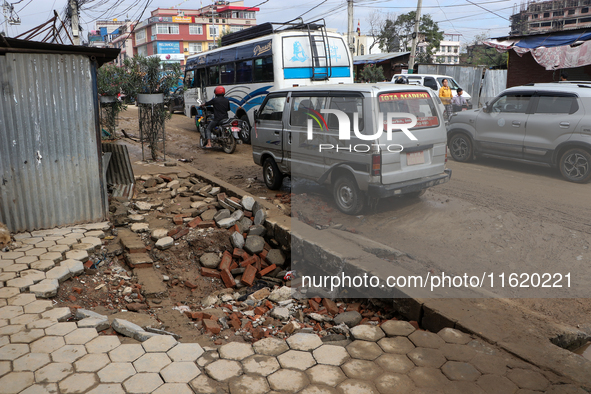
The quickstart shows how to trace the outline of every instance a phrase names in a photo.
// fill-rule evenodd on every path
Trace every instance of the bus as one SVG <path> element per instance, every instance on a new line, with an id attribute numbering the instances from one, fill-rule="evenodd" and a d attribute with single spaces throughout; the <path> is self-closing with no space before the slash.
<path id="1" fill-rule="evenodd" d="M 243 132 L 240 137 L 246 143 L 250 143 L 250 128 L 254 123 L 253 115 L 270 91 L 287 87 L 324 84 L 353 83 L 353 62 L 348 48 L 342 36 L 336 33 L 327 32 L 324 23 L 290 23 L 282 24 L 277 28 L 270 22 L 223 36 L 221 47 L 188 57 L 185 68 L 185 116 L 197 118 L 199 102 L 204 102 L 213 98 L 213 90 L 220 85 L 225 87 L 233 115 L 244 121 Z"/>

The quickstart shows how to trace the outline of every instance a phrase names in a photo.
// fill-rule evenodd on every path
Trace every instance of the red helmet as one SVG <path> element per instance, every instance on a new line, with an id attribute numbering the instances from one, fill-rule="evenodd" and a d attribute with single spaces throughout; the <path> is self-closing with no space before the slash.
<path id="1" fill-rule="evenodd" d="M 214 93 L 216 95 L 224 95 L 225 93 L 225 88 L 223 86 L 219 86 L 215 88 Z"/>

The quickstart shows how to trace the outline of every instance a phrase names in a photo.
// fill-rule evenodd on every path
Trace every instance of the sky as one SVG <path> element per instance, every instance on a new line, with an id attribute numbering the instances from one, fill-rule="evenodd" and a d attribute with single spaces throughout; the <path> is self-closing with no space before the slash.
<path id="1" fill-rule="evenodd" d="M 513 12 L 515 1 L 507 0 L 423 0 L 422 14 L 430 14 L 433 20 L 439 23 L 439 29 L 447 33 L 462 34 L 460 41 L 464 44 L 471 43 L 476 34 L 485 34 L 489 37 L 505 36 L 509 34 L 509 17 Z M 347 0 L 304 0 L 293 2 L 282 0 L 244 0 L 245 7 L 259 5 L 260 10 L 257 14 L 257 23 L 270 22 L 283 22 L 297 17 L 303 14 L 304 21 L 325 18 L 327 27 L 336 29 L 340 32 L 347 32 Z M 81 23 L 86 32 L 94 29 L 94 21 L 117 18 L 122 21 L 127 18 L 143 20 L 150 16 L 150 11 L 161 8 L 196 9 L 213 2 L 204 0 L 79 0 L 81 7 Z M 12 3 L 21 21 L 21 25 L 12 25 L 8 27 L 8 36 L 14 37 L 47 21 L 53 16 L 53 8 L 62 15 L 68 0 L 7 0 Z M 360 23 L 361 33 L 367 33 L 370 27 L 369 23 L 370 13 L 376 11 L 383 15 L 390 13 L 398 15 L 416 10 L 416 0 L 407 1 L 387 0 L 354 0 L 354 31 Z M 0 15 L 3 26 L 0 30 L 4 30 L 4 16 Z"/>

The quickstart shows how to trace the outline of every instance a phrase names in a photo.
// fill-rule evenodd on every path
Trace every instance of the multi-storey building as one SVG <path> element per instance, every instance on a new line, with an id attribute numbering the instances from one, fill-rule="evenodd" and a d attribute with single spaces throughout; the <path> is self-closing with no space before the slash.
<path id="1" fill-rule="evenodd" d="M 114 63 L 118 66 L 122 66 L 125 59 L 129 57 L 133 57 L 135 53 L 134 52 L 132 34 L 134 27 L 135 23 L 127 21 L 126 24 L 119 27 L 117 33 L 119 34 L 112 33 L 111 37 L 111 41 L 109 46 L 121 49 L 119 56 L 115 59 Z"/>
<path id="2" fill-rule="evenodd" d="M 513 14 L 510 18 L 511 24 L 510 36 L 516 36 L 556 31 L 591 27 L 591 0 L 553 0 L 538 2 L 532 1 L 522 2 L 519 7 L 519 12 L 516 5 L 514 8 Z"/>
<path id="3" fill-rule="evenodd" d="M 440 41 L 440 46 L 435 52 L 433 58 L 433 63 L 438 64 L 460 64 L 460 38 L 461 34 L 444 34 L 444 40 Z M 423 41 L 417 45 L 417 50 L 418 54 L 426 52 L 427 43 Z"/>

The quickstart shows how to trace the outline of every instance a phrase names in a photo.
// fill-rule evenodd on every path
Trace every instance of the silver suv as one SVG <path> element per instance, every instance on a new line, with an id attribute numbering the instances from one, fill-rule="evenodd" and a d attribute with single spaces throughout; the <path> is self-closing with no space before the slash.
<path id="1" fill-rule="evenodd" d="M 488 103 L 484 108 L 459 112 L 453 115 L 448 126 L 448 146 L 453 159 L 460 162 L 469 162 L 477 156 L 499 158 L 525 162 L 558 168 L 565 179 L 572 182 L 585 183 L 591 181 L 591 82 L 541 83 L 509 88 Z"/>

